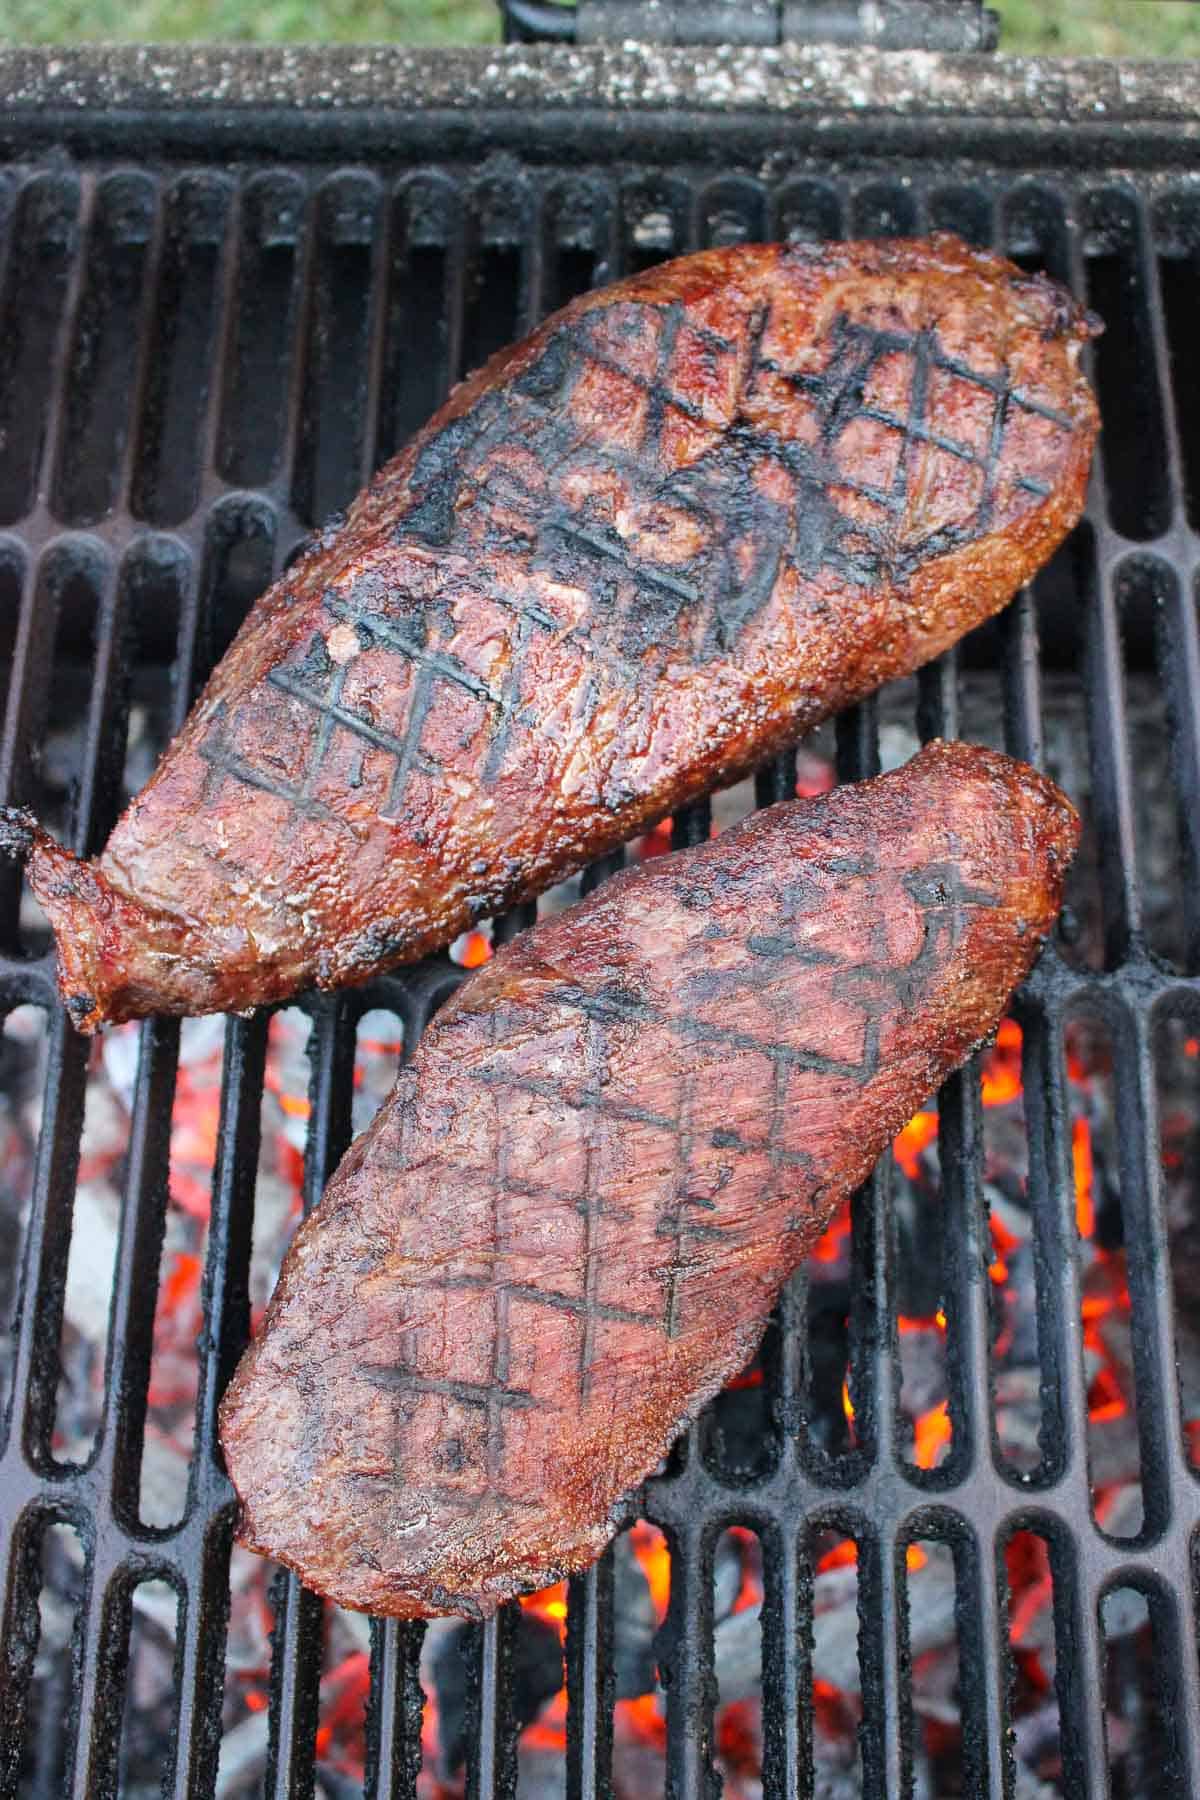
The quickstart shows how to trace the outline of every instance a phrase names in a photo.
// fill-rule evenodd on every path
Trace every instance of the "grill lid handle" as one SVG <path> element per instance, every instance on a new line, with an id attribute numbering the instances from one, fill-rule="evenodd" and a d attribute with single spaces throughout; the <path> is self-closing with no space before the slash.
<path id="1" fill-rule="evenodd" d="M 847 47 L 865 45 L 891 50 L 980 51 L 995 49 L 998 35 L 998 16 L 980 0 L 578 0 L 575 5 L 559 4 L 557 0 L 500 0 L 506 42 L 571 41 L 581 44 L 609 44 L 630 41 L 644 44 L 765 46 L 821 43 Z"/>

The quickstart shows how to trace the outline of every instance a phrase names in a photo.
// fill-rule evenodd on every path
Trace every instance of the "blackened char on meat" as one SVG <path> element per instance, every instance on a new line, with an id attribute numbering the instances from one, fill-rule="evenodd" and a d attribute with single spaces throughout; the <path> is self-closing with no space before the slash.
<path id="1" fill-rule="evenodd" d="M 444 945 L 469 924 L 533 894 L 685 802 L 743 772 L 831 712 L 935 655 L 1010 599 L 1080 516 L 1097 416 L 1077 355 L 1094 322 L 1055 284 L 941 235 L 924 241 L 740 247 L 691 256 L 577 301 L 461 386 L 418 439 L 377 477 L 347 518 L 262 597 L 153 778 L 124 814 L 99 859 L 83 866 L 25 819 L 9 816 L 8 841 L 32 835 L 31 883 L 57 934 L 61 989 L 79 1028 L 148 1013 L 243 1009 L 307 988 L 355 982 Z"/>
<path id="2" fill-rule="evenodd" d="M 587 1565 L 608 1540 L 617 1506 L 704 1402 L 751 1357 L 780 1287 L 897 1130 L 997 1024 L 1055 916 L 1079 824 L 1062 792 L 1032 769 L 984 749 L 935 743 L 901 770 L 814 802 L 770 808 L 710 843 L 619 874 L 583 903 L 522 935 L 466 982 L 435 1020 L 372 1126 L 352 1148 L 289 1253 L 267 1314 L 224 1399 L 220 1421 L 227 1464 L 241 1499 L 241 1537 L 344 1605 L 408 1617 L 450 1612 L 485 1616 L 505 1599 Z"/>

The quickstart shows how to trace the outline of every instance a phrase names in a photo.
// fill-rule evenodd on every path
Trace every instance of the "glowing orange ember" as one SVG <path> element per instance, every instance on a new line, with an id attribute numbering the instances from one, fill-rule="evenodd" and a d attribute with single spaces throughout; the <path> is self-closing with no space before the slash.
<path id="1" fill-rule="evenodd" d="M 842 1255 L 842 1246 L 851 1229 L 850 1206 L 848 1200 L 833 1218 L 810 1254 L 815 1261 L 826 1264 L 836 1263 Z"/>
<path id="2" fill-rule="evenodd" d="M 564 1580 L 550 1587 L 522 1597 L 520 1602 L 523 1609 L 533 1613 L 557 1627 L 562 1635 L 567 1617 L 567 1585 Z"/>
<path id="3" fill-rule="evenodd" d="M 951 1441 L 952 1431 L 947 1400 L 943 1400 L 936 1406 L 918 1417 L 914 1429 L 914 1461 L 919 1468 L 931 1469 L 936 1466 L 940 1449 Z"/>
<path id="4" fill-rule="evenodd" d="M 857 1543 L 851 1538 L 846 1538 L 835 1545 L 821 1556 L 817 1564 L 817 1573 L 824 1573 L 835 1568 L 855 1565 L 857 1561 Z"/>
<path id="5" fill-rule="evenodd" d="M 639 847 L 639 855 L 642 860 L 646 860 L 669 853 L 672 848 L 673 821 L 669 818 L 662 821 L 644 836 Z"/>
<path id="6" fill-rule="evenodd" d="M 1000 1025 L 995 1044 L 984 1065 L 981 1080 L 982 1103 L 986 1107 L 1008 1104 L 1020 1097 L 1022 1089 L 1021 1068 L 1022 1032 L 1015 1020 L 1005 1019 Z"/>
<path id="7" fill-rule="evenodd" d="M 527 1728 L 521 1739 L 526 1746 L 552 1752 L 566 1752 L 566 1738 L 567 1694 L 565 1684 L 540 1713 L 537 1720 Z"/>
<path id="8" fill-rule="evenodd" d="M 737 1376 L 727 1383 L 727 1390 L 741 1390 L 762 1387 L 764 1378 L 762 1367 L 754 1366 Z"/>
<path id="9" fill-rule="evenodd" d="M 906 1550 L 906 1566 L 909 1573 L 914 1573 L 925 1567 L 928 1562 L 928 1555 L 919 1544 L 910 1544 Z"/>
<path id="10" fill-rule="evenodd" d="M 670 1557 L 665 1538 L 659 1530 L 639 1520 L 631 1529 L 629 1535 L 630 1544 L 646 1578 L 658 1625 L 663 1623 L 667 1614 L 670 1595 Z"/>
<path id="11" fill-rule="evenodd" d="M 798 798 L 814 798 L 831 791 L 834 785 L 834 772 L 831 766 L 812 758 L 805 758 L 803 765 L 798 771 L 795 787 L 795 792 Z"/>
<path id="12" fill-rule="evenodd" d="M 461 949 L 461 963 L 463 967 L 470 969 L 480 966 L 491 958 L 493 951 L 491 943 L 488 938 L 478 931 L 470 931 Z"/>
<path id="13" fill-rule="evenodd" d="M 757 1565 L 758 1559 L 758 1541 L 754 1533 L 742 1527 L 731 1527 L 728 1534 L 737 1541 L 741 1559 L 741 1584 L 732 1608 L 733 1614 L 745 1611 L 760 1605 L 763 1598 L 763 1588 Z"/>
<path id="14" fill-rule="evenodd" d="M 893 1150 L 897 1161 L 908 1178 L 915 1181 L 920 1175 L 919 1156 L 936 1138 L 938 1129 L 938 1114 L 932 1111 L 921 1111 L 916 1114 L 893 1141 Z"/>
<path id="15" fill-rule="evenodd" d="M 897 1314 L 897 1324 L 899 1332 L 905 1335 L 916 1332 L 934 1329 L 945 1332 L 947 1321 L 944 1309 L 940 1308 L 932 1315 L 914 1316 Z"/>
<path id="16" fill-rule="evenodd" d="M 853 1426 L 855 1418 L 855 1411 L 849 1390 L 848 1379 L 844 1378 L 842 1385 L 842 1404 L 844 1415 L 848 1423 Z"/>
<path id="17" fill-rule="evenodd" d="M 1076 1201 L 1077 1228 L 1081 1237 L 1087 1239 L 1093 1237 L 1095 1225 L 1093 1190 L 1094 1170 L 1090 1126 L 1086 1119 L 1078 1118 L 1072 1124 L 1072 1160 Z"/>

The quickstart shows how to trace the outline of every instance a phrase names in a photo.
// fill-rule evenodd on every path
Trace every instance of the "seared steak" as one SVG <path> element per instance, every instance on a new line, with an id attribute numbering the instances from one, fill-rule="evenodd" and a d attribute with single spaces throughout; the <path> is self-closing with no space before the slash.
<path id="1" fill-rule="evenodd" d="M 31 883 L 57 934 L 62 992 L 80 1028 L 147 1013 L 242 1009 L 309 987 L 351 983 L 444 945 L 469 924 L 529 896 L 697 795 L 737 776 L 829 713 L 933 656 L 1004 604 L 1079 518 L 1096 426 L 1095 404 L 1076 359 L 1093 322 L 1054 284 L 941 235 L 932 240 L 733 248 L 686 258 L 575 302 L 463 385 L 417 440 L 259 602 L 157 772 L 117 825 L 102 856 L 84 867 L 17 813 L 0 827 L 11 848 L 32 846 Z"/>
<path id="2" fill-rule="evenodd" d="M 267 1316 L 222 1402 L 222 1443 L 241 1502 L 241 1540 L 295 1568 L 307 1583 L 345 1605 L 407 1617 L 453 1612 L 485 1616 L 505 1599 L 587 1565 L 611 1535 L 614 1510 L 706 1400 L 750 1358 L 780 1287 L 898 1129 L 997 1024 L 1054 919 L 1079 823 L 1063 794 L 1034 770 L 984 749 L 935 743 L 898 773 L 757 814 L 708 845 L 638 866 L 504 948 L 447 1003 L 289 1251 Z"/>

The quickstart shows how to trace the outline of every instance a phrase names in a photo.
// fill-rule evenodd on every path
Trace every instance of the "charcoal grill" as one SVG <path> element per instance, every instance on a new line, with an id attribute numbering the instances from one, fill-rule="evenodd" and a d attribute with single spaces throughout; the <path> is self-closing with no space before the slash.
<path id="1" fill-rule="evenodd" d="M 670 1612 L 654 1646 L 666 1687 L 666 1783 L 672 1797 L 715 1795 L 712 1554 L 727 1525 L 750 1528 L 763 1545 L 763 1791 L 777 1800 L 813 1791 L 813 1533 L 829 1528 L 858 1542 L 863 1792 L 902 1796 L 916 1779 L 906 1581 L 916 1539 L 948 1544 L 954 1560 L 962 1738 L 957 1792 L 1014 1795 L 1007 1540 L 1020 1528 L 1042 1536 L 1052 1566 L 1063 1793 L 1109 1793 L 1104 1599 L 1117 1591 L 1142 1595 L 1154 1754 L 1112 1791 L 1185 1797 L 1200 1791 L 1196 1583 L 1200 1492 L 1175 1378 L 1177 1331 L 1160 1163 L 1155 1034 L 1165 1016 L 1200 1019 L 1200 652 L 1195 605 L 1200 474 L 1195 306 L 1200 287 L 1199 77 L 1195 71 L 834 49 L 616 47 L 602 43 L 418 56 L 399 51 L 0 54 L 0 646 L 7 674 L 0 800 L 37 803 L 79 852 L 99 848 L 120 806 L 130 708 L 171 731 L 258 591 L 429 413 L 453 378 L 580 289 L 705 243 L 954 230 L 1064 278 L 1108 319 L 1094 359 L 1106 429 L 1085 524 L 1031 592 L 906 689 L 836 722 L 840 777 L 871 773 L 897 706 L 921 736 L 977 733 L 973 696 L 988 689 L 1007 748 L 1042 763 L 1069 697 L 1084 724 L 1087 837 L 1067 927 L 1020 997 L 1043 1419 L 1036 1464 L 1019 1473 L 996 1454 L 978 1070 L 967 1070 L 939 1096 L 943 1260 L 934 1285 L 946 1319 L 950 1456 L 926 1469 L 901 1452 L 892 1173 L 884 1167 L 853 1203 L 848 1385 L 854 1441 L 817 1442 L 803 1275 L 786 1293 L 763 1355 L 759 1444 L 732 1456 L 709 1414 L 629 1507 L 665 1531 L 671 1550 Z M 48 1070 L 12 1334 L 0 1487 L 7 1551 L 0 1691 L 0 1793 L 116 1794 L 134 1592 L 154 1576 L 177 1594 L 173 1735 L 162 1747 L 162 1792 L 207 1796 L 218 1780 L 233 1504 L 216 1443 L 216 1405 L 249 1330 L 248 1276 L 268 1024 L 262 1017 L 230 1022 L 204 1282 L 194 1450 L 182 1523 L 150 1528 L 137 1515 L 180 1028 L 158 1020 L 141 1027 L 99 1433 L 85 1461 L 64 1461 L 54 1441 L 60 1341 L 88 1057 L 55 1001 L 52 958 L 10 873 L 0 896 L 1 1002 L 48 1013 Z M 1140 1526 L 1118 1538 L 1094 1516 L 1063 1020 L 1084 1004 L 1111 1037 L 1143 1501 Z M 444 957 L 366 993 L 314 998 L 304 1202 L 312 1205 L 350 1137 L 355 1024 L 369 1005 L 399 1012 L 409 1045 L 460 975 Z M 317 1755 L 322 1605 L 293 1580 L 277 1583 L 264 1789 L 270 1796 L 339 1792 Z M 565 1792 L 581 1799 L 612 1790 L 612 1560 L 569 1584 Z M 366 1794 L 415 1795 L 421 1743 L 420 1630 L 391 1622 L 372 1626 Z M 518 1767 L 512 1672 L 517 1613 L 476 1632 L 466 1734 L 469 1792 L 481 1800 L 515 1792 Z M 1138 826 L 1145 785 L 1125 713 L 1128 692 L 1154 687 L 1177 832 L 1171 869 L 1148 869 Z M 37 1659 L 45 1540 L 56 1520 L 81 1544 L 67 1654 L 48 1676 Z M 53 787 L 52 731 L 68 716 L 77 728 L 70 779 Z M 759 804 L 794 790 L 793 758 L 757 777 Z M 703 806 L 676 821 L 676 843 L 707 833 Z M 527 7 L 511 25 L 519 37 L 547 19 Z"/>

